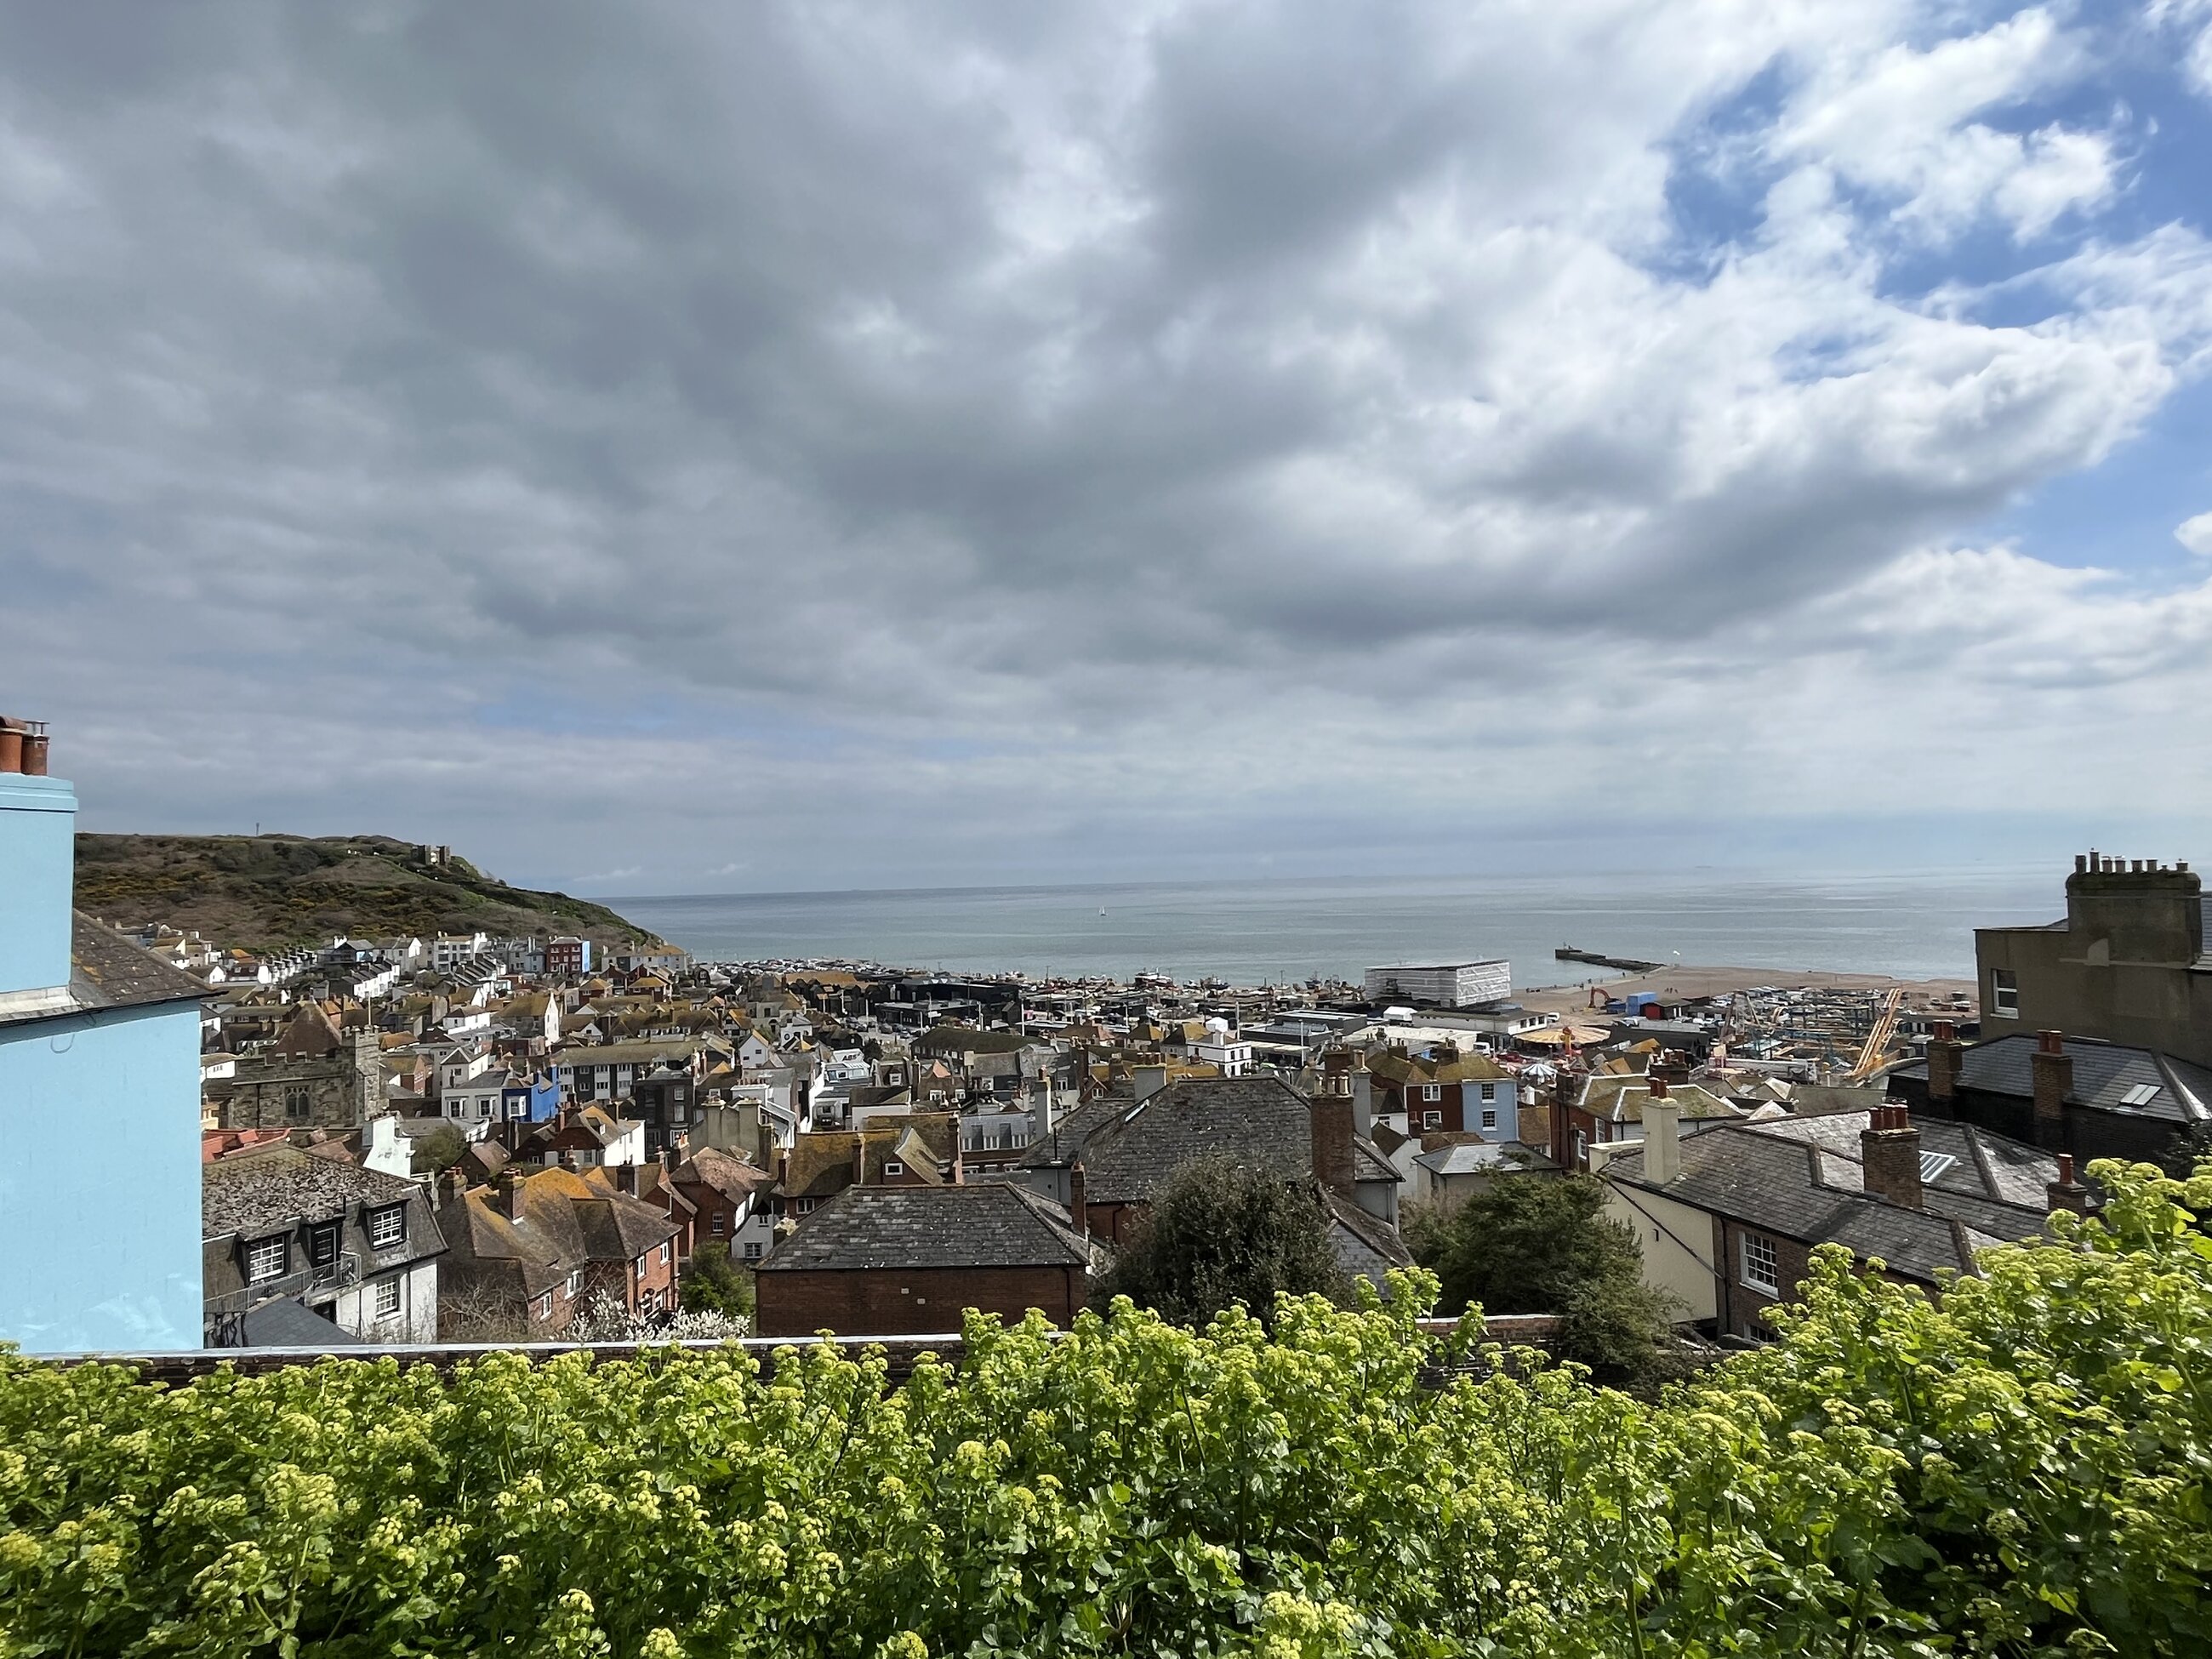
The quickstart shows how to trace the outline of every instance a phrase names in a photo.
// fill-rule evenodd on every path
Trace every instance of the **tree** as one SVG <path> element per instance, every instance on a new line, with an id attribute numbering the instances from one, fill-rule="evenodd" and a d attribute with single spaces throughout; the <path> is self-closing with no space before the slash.
<path id="1" fill-rule="evenodd" d="M 416 1141 L 412 1155 L 414 1166 L 418 1173 L 439 1174 L 456 1164 L 467 1152 L 468 1143 L 459 1129 L 450 1122 L 438 1127 Z"/>
<path id="2" fill-rule="evenodd" d="M 1629 1227 L 1604 1213 L 1605 1186 L 1591 1176 L 1572 1175 L 1559 1179 L 1533 1176 L 1501 1178 L 1448 1214 L 1414 1227 L 1408 1240 L 1418 1259 L 1440 1276 L 1443 1311 L 1456 1314 L 1473 1304 L 1492 1314 L 1542 1313 L 1561 1316 L 1558 1355 L 1588 1365 L 1599 1381 L 1617 1385 L 1655 1382 L 1667 1374 L 1674 1303 L 1643 1282 L 1640 1246 Z"/>
<path id="3" fill-rule="evenodd" d="M 731 1261 L 727 1242 L 712 1241 L 701 1243 L 682 1269 L 680 1301 L 684 1310 L 714 1313 L 750 1320 L 755 1308 L 753 1275 Z"/>
<path id="4" fill-rule="evenodd" d="M 1278 1293 L 1322 1293 L 1342 1300 L 1349 1285 L 1336 1260 L 1326 1208 L 1312 1185 L 1286 1181 L 1279 1172 L 1246 1168 L 1225 1155 L 1211 1155 L 1185 1164 L 1174 1174 L 1139 1231 L 1093 1290 L 1092 1304 L 1103 1310 L 1121 1294 L 1174 1323 L 1197 1328 L 1231 1306 L 1241 1304 L 1272 1327 Z"/>

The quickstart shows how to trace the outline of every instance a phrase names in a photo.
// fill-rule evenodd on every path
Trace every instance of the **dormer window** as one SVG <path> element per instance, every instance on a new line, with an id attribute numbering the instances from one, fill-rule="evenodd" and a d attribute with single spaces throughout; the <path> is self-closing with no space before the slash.
<path id="1" fill-rule="evenodd" d="M 372 1209 L 368 1212 L 367 1227 L 371 1249 L 380 1251 L 398 1247 L 405 1241 L 405 1207 L 403 1202 Z"/>
<path id="2" fill-rule="evenodd" d="M 289 1241 L 287 1237 L 278 1236 L 251 1242 L 246 1248 L 246 1277 L 249 1283 L 259 1283 L 283 1277 L 288 1269 Z"/>

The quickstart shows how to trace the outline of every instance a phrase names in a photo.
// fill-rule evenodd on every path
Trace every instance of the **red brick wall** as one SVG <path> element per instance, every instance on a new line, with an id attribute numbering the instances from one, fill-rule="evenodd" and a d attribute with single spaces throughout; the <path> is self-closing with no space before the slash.
<path id="1" fill-rule="evenodd" d="M 825 1328 L 843 1334 L 918 1334 L 957 1331 L 963 1310 L 972 1307 L 1018 1321 L 1030 1307 L 1041 1308 L 1056 1324 L 1067 1325 L 1088 1297 L 1087 1276 L 1079 1267 L 1018 1268 L 897 1268 L 878 1270 L 789 1270 L 762 1272 L 756 1281 L 757 1331 L 763 1336 L 806 1336 Z"/>

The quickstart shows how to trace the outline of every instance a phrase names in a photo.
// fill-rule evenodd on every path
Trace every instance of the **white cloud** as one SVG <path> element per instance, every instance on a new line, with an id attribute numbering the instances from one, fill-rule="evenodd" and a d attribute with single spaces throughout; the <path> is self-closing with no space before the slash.
<path id="1" fill-rule="evenodd" d="M 2176 539 L 2191 552 L 2200 556 L 2212 557 L 2212 511 L 2192 516 L 2177 526 L 2174 532 Z"/>
<path id="2" fill-rule="evenodd" d="M 1407 0 L 1346 15 L 1249 4 L 880 14 L 639 9 L 631 27 L 549 5 L 526 38 L 458 13 L 435 38 L 208 22 L 123 63 L 58 9 L 0 67 L 0 521 L 9 524 L 0 654 L 113 799 L 148 823 L 230 795 L 328 826 L 399 811 L 422 839 L 514 841 L 539 869 L 603 884 L 648 810 L 658 868 L 809 881 L 1008 841 L 1091 860 L 1230 819 L 1282 822 L 1289 802 L 1393 801 L 1456 823 L 1494 766 L 1526 808 L 1688 811 L 1736 792 L 1748 766 L 1818 794 L 1802 720 L 1906 779 L 1916 708 L 1991 757 L 2191 679 L 2203 594 L 2143 592 L 2009 549 L 1960 550 L 1978 521 L 2129 441 L 2212 351 L 2212 249 L 2188 223 L 2132 234 L 2116 220 L 2140 135 L 2050 118 L 2103 61 L 2090 20 L 2038 8 L 1963 29 L 1940 7 L 1574 3 L 1516 12 Z M 1976 232 L 1993 249 L 1941 287 L 1940 252 Z M 1239 762 L 1194 787 L 1182 759 L 1216 743 Z M 226 768 L 172 766 L 173 739 Z"/>

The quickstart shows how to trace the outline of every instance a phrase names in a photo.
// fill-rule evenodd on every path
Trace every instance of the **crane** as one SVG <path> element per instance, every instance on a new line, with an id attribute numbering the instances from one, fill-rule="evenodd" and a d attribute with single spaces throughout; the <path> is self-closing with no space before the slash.
<path id="1" fill-rule="evenodd" d="M 1894 1033 L 1904 995 L 1903 987 L 1895 987 L 1886 993 L 1881 1007 L 1869 1030 L 1856 1062 L 1845 1081 L 1856 1084 L 1872 1075 L 1884 1063 L 1889 1042 Z"/>

